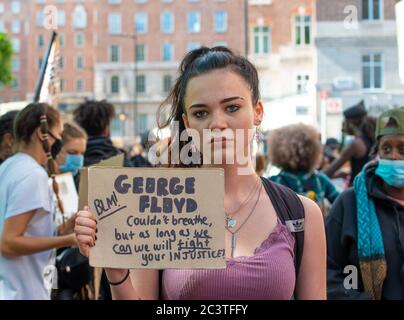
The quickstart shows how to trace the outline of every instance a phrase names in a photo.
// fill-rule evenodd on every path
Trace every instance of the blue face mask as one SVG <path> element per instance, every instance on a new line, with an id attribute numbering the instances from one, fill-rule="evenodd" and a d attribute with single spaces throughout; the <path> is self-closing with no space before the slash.
<path id="1" fill-rule="evenodd" d="M 74 175 L 76 175 L 81 167 L 83 167 L 84 161 L 84 156 L 82 155 L 77 155 L 67 154 L 64 164 L 59 167 L 60 171 L 63 173 L 70 172 Z"/>
<path id="2" fill-rule="evenodd" d="M 375 174 L 381 177 L 384 181 L 387 184 L 394 187 L 400 188 L 404 187 L 404 160 L 392 160 L 380 159 L 378 166 L 375 172 Z"/>

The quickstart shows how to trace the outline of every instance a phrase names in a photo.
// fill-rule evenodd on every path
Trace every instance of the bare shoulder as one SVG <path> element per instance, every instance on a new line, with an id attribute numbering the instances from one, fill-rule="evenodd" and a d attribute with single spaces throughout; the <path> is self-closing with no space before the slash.
<path id="1" fill-rule="evenodd" d="M 308 198 L 300 195 L 298 195 L 304 207 L 305 213 L 305 229 L 306 231 L 314 229 L 323 229 L 324 227 L 324 220 L 323 215 L 320 208 L 319 207 L 315 202 Z"/>

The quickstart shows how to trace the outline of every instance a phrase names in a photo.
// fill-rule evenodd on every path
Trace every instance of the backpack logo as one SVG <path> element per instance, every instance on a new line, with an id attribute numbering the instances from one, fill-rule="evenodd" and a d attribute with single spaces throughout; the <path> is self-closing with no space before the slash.
<path id="1" fill-rule="evenodd" d="M 289 220 L 285 221 L 285 223 L 291 233 L 292 232 L 296 233 L 299 232 L 303 232 L 304 230 L 304 218 L 300 219 L 294 220 Z"/>

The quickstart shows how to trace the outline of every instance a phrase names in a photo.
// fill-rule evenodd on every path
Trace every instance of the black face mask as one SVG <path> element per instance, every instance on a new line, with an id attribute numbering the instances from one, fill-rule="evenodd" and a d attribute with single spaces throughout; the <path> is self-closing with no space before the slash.
<path id="1" fill-rule="evenodd" d="M 54 144 L 52 145 L 51 150 L 51 154 L 53 159 L 56 159 L 57 156 L 60 152 L 63 146 L 63 141 L 59 139 L 54 139 L 56 140 Z"/>
<path id="2" fill-rule="evenodd" d="M 63 140 L 56 138 L 50 131 L 49 134 L 55 141 L 51 148 L 51 154 L 53 159 L 56 159 L 57 156 L 60 152 L 63 146 Z"/>

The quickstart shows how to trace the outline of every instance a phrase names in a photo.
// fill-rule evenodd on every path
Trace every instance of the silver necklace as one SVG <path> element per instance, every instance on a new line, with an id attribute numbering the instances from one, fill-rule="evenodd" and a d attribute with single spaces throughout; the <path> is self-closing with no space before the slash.
<path id="1" fill-rule="evenodd" d="M 236 226 L 237 222 L 237 220 L 230 216 L 236 213 L 248 203 L 254 194 L 257 189 L 259 188 L 260 182 L 259 177 L 258 180 L 257 179 L 255 185 L 252 189 L 250 193 L 246 198 L 236 210 L 232 212 L 227 212 L 225 213 L 226 217 L 226 222 L 227 228 L 233 228 Z"/>
<path id="2" fill-rule="evenodd" d="M 257 199 L 251 211 L 247 217 L 240 226 L 237 230 L 233 231 L 229 230 L 233 227 L 229 227 L 229 221 L 226 217 L 227 223 L 226 229 L 231 233 L 231 257 L 233 258 L 236 245 L 236 234 L 245 224 L 249 219 L 254 211 L 259 201 L 261 192 L 262 190 L 262 184 L 261 182 L 260 187 L 258 193 Z"/>

